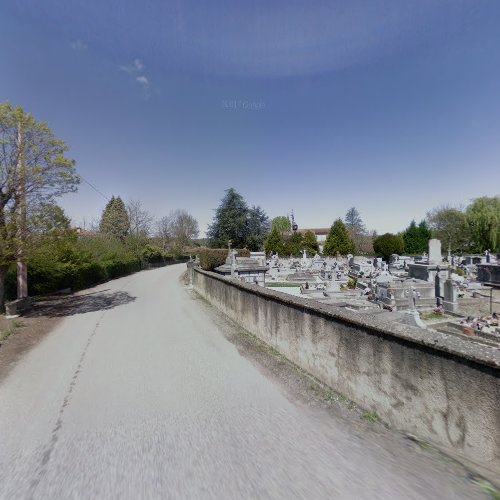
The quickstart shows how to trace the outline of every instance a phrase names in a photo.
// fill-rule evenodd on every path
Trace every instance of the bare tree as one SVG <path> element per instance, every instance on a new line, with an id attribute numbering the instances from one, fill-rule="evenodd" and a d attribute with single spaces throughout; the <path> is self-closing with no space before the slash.
<path id="1" fill-rule="evenodd" d="M 198 236 L 199 232 L 198 223 L 195 218 L 185 210 L 179 209 L 172 212 L 158 221 L 157 226 L 157 235 L 164 250 L 168 247 L 175 248 L 185 248 L 192 240 Z"/>
<path id="2" fill-rule="evenodd" d="M 165 253 L 173 238 L 172 229 L 172 221 L 170 216 L 165 216 L 158 220 L 156 225 L 157 227 L 157 237 L 159 241 L 159 244 Z"/>
<path id="3" fill-rule="evenodd" d="M 137 236 L 148 237 L 151 231 L 153 220 L 153 216 L 146 210 L 142 207 L 142 203 L 138 200 L 131 200 L 127 203 L 126 207 L 129 219 L 130 229 L 130 235 Z"/>

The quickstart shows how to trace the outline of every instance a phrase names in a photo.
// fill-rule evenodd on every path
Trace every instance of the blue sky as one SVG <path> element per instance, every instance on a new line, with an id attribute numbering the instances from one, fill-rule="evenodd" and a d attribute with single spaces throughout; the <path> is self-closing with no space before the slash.
<path id="1" fill-rule="evenodd" d="M 272 1 L 186 1 L 4 0 L 0 6 L 0 100 L 21 106 L 51 126 L 55 133 L 69 144 L 81 175 L 106 195 L 138 200 L 158 218 L 177 208 L 185 208 L 197 218 L 203 231 L 227 188 L 235 187 L 250 204 L 260 205 L 273 217 L 294 210 L 299 227 L 327 227 L 354 204 L 369 228 L 382 232 L 403 230 L 413 218 L 421 219 L 429 209 L 443 204 L 464 205 L 477 196 L 500 194 L 500 4 L 494 0 L 428 0 Z M 77 194 L 67 195 L 60 202 L 77 225 L 98 217 L 107 201 L 83 182 Z"/>

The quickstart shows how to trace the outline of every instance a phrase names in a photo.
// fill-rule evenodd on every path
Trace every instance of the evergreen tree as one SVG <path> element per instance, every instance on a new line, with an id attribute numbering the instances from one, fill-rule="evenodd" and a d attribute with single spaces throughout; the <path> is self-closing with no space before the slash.
<path id="1" fill-rule="evenodd" d="M 373 243 L 374 250 L 378 256 L 382 257 L 387 262 L 389 262 L 391 255 L 395 254 L 399 255 L 403 253 L 404 249 L 404 241 L 402 237 L 398 235 L 396 235 L 389 233 L 387 233 L 376 238 Z"/>
<path id="2" fill-rule="evenodd" d="M 123 240 L 129 232 L 129 219 L 126 207 L 121 198 L 113 196 L 107 204 L 103 212 L 100 223 L 99 230 L 102 234 L 109 236 L 118 238 Z"/>
<path id="3" fill-rule="evenodd" d="M 208 228 L 207 234 L 211 248 L 224 248 L 228 246 L 228 242 L 231 241 L 233 248 L 241 248 L 245 247 L 247 240 L 247 222 L 249 209 L 243 197 L 232 188 L 225 191 L 225 195 L 216 211 L 212 224 Z"/>
<path id="4" fill-rule="evenodd" d="M 269 231 L 270 227 L 268 216 L 262 208 L 254 205 L 250 210 L 243 197 L 232 188 L 225 191 L 225 195 L 216 211 L 212 224 L 208 227 L 207 236 L 209 241 L 209 245 L 214 248 L 219 248 L 226 247 L 231 240 L 233 248 L 248 248 L 252 250 L 260 250 Z"/>
<path id="5" fill-rule="evenodd" d="M 421 221 L 418 226 L 413 219 L 407 229 L 403 232 L 402 236 L 404 243 L 404 252 L 411 254 L 421 254 L 427 250 L 428 246 L 428 242 L 431 236 L 430 230 L 425 220 Z"/>
<path id="6" fill-rule="evenodd" d="M 268 255 L 273 253 L 277 253 L 282 255 L 286 253 L 283 239 L 278 229 L 274 228 L 269 235 L 264 245 L 265 253 Z"/>
<path id="7" fill-rule="evenodd" d="M 284 254 L 288 256 L 288 255 L 293 256 L 300 256 L 302 249 L 302 234 L 295 232 L 288 237 L 284 239 Z"/>
<path id="8" fill-rule="evenodd" d="M 319 251 L 319 245 L 317 241 L 316 235 L 311 231 L 306 231 L 306 232 L 303 237 L 301 242 L 302 246 L 309 254 L 316 255 Z"/>
<path id="9" fill-rule="evenodd" d="M 428 243 L 431 238 L 432 238 L 432 234 L 431 230 L 428 225 L 426 220 L 422 220 L 419 224 L 418 226 L 419 236 L 421 244 L 420 249 L 422 253 L 427 251 L 428 247 Z"/>
<path id="10" fill-rule="evenodd" d="M 324 246 L 323 254 L 326 255 L 334 256 L 338 253 L 344 256 L 354 252 L 354 245 L 344 224 L 339 217 L 332 225 Z"/>
<path id="11" fill-rule="evenodd" d="M 265 211 L 260 206 L 253 206 L 248 212 L 246 247 L 252 251 L 258 251 L 262 249 L 266 238 L 270 231 L 270 224 L 269 219 Z"/>

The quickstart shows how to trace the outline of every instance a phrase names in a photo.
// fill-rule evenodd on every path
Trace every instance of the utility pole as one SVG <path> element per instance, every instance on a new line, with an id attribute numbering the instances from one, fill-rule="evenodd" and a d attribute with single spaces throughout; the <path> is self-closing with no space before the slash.
<path id="1" fill-rule="evenodd" d="M 16 198 L 17 204 L 17 284 L 17 298 L 20 299 L 28 297 L 27 266 L 25 259 L 26 227 L 27 212 L 26 201 L 26 178 L 25 155 L 24 130 L 24 114 L 19 118 L 18 125 L 18 163 L 17 167 L 18 173 L 18 178 Z"/>

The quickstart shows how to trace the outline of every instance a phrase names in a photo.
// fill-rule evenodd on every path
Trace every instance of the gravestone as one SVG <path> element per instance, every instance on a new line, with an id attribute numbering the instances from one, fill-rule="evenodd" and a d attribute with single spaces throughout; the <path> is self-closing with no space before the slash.
<path id="1" fill-rule="evenodd" d="M 439 264 L 442 262 L 441 245 L 441 241 L 437 239 L 430 239 L 428 243 L 429 254 L 428 259 L 428 263 L 431 264 Z"/>
<path id="2" fill-rule="evenodd" d="M 458 290 L 456 286 L 451 278 L 446 280 L 444 287 L 444 296 L 443 307 L 446 312 L 457 312 L 458 308 L 458 304 L 457 300 L 458 296 Z"/>

